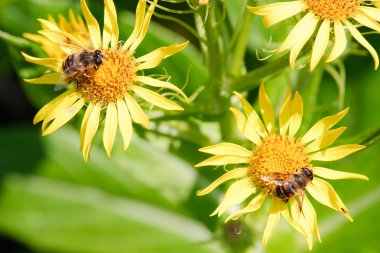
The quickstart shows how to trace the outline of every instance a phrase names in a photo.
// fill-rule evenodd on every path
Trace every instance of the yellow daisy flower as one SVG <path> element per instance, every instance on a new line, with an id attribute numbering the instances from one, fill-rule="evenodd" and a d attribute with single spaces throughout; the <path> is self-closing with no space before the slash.
<path id="1" fill-rule="evenodd" d="M 380 33 L 380 10 L 374 7 L 368 6 L 368 2 L 377 2 L 375 1 L 349 0 L 296 0 L 298 1 L 280 2 L 257 7 L 247 7 L 250 11 L 258 15 L 264 15 L 264 27 L 269 27 L 279 22 L 301 13 L 303 18 L 296 24 L 277 51 L 280 52 L 290 49 L 290 64 L 293 69 L 297 57 L 304 46 L 313 36 L 314 32 L 317 31 L 311 54 L 310 71 L 315 68 L 327 50 L 330 39 L 330 33 L 333 33 L 335 37 L 332 48 L 327 57 L 326 62 L 331 62 L 340 56 L 346 48 L 347 42 L 345 30 L 346 28 L 356 40 L 369 51 L 374 60 L 375 69 L 377 69 L 379 64 L 379 58 L 377 53 L 367 40 L 360 33 L 352 22 L 354 20 L 357 24 L 365 26 Z"/>
<path id="2" fill-rule="evenodd" d="M 236 92 L 234 93 L 240 100 L 243 106 L 245 114 L 236 108 L 232 107 L 230 109 L 235 118 L 238 130 L 253 143 L 253 148 L 249 149 L 233 143 L 221 143 L 201 148 L 201 152 L 212 154 L 213 156 L 199 163 L 195 167 L 208 166 L 224 166 L 234 164 L 247 164 L 231 170 L 197 193 L 198 197 L 208 194 L 221 184 L 229 180 L 234 181 L 227 191 L 222 201 L 212 214 L 220 216 L 236 205 L 254 196 L 246 206 L 240 210 L 230 213 L 226 220 L 236 219 L 244 215 L 259 210 L 266 199 L 270 199 L 269 215 L 263 237 L 263 244 L 265 245 L 281 216 L 306 238 L 309 248 L 312 249 L 312 233 L 320 242 L 320 236 L 318 230 L 316 213 L 306 193 L 322 204 L 334 209 L 352 221 L 347 208 L 330 184 L 321 178 L 332 179 L 343 179 L 352 178 L 369 180 L 366 176 L 347 172 L 337 171 L 322 167 L 313 167 L 313 161 L 336 161 L 365 147 L 361 145 L 344 145 L 327 148 L 344 132 L 347 127 L 331 128 L 336 124 L 347 114 L 348 108 L 334 115 L 323 118 L 314 125 L 302 136 L 296 136 L 302 121 L 303 107 L 302 97 L 296 92 L 292 100 L 289 91 L 281 107 L 279 115 L 279 126 L 277 130 L 274 109 L 266 93 L 263 85 L 261 85 L 259 95 L 259 102 L 261 114 L 263 121 L 242 95 Z"/>
<path id="3" fill-rule="evenodd" d="M 34 79 L 26 79 L 27 82 L 35 84 L 64 84 L 71 81 L 76 83 L 65 92 L 51 101 L 38 112 L 34 119 L 34 124 L 42 121 L 43 136 L 52 133 L 76 115 L 83 107 L 87 106 L 80 132 L 80 148 L 86 161 L 88 160 L 92 141 L 97 131 L 104 112 L 105 116 L 103 136 L 103 141 L 108 157 L 110 157 L 116 133 L 118 127 L 122 136 L 125 150 L 129 146 L 132 134 L 132 121 L 133 121 L 149 129 L 149 120 L 132 95 L 132 91 L 146 101 L 154 105 L 167 110 L 184 110 L 181 106 L 153 91 L 141 86 L 145 85 L 160 89 L 166 88 L 178 93 L 188 102 L 187 96 L 176 86 L 169 82 L 137 74 L 141 71 L 157 67 L 162 60 L 180 51 L 187 46 L 188 42 L 162 47 L 140 57 L 133 57 L 136 50 L 145 37 L 157 0 L 154 0 L 147 10 L 146 0 L 140 0 L 136 10 L 136 21 L 132 34 L 122 45 L 119 41 L 119 34 L 116 9 L 112 0 L 105 0 L 104 23 L 102 36 L 98 23 L 89 10 L 85 0 L 81 0 L 81 8 L 88 27 L 84 26 L 80 18 L 75 19 L 72 13 L 70 17 L 71 24 L 61 17 L 60 25 L 48 20 L 39 20 L 43 26 L 43 30 L 38 32 L 44 37 L 28 37 L 42 44 L 50 58 L 36 58 L 23 53 L 27 61 L 51 68 L 55 71 Z M 100 66 L 89 68 L 71 79 L 64 71 L 68 57 L 73 57 L 74 53 L 78 55 L 84 52 L 100 53 L 102 60 Z"/>

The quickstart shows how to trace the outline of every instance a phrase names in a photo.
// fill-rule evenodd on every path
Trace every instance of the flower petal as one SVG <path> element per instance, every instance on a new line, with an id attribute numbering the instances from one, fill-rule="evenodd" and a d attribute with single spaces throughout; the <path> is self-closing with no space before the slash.
<path id="1" fill-rule="evenodd" d="M 356 179 L 369 180 L 367 176 L 355 173 L 344 172 L 342 171 L 332 170 L 327 168 L 319 167 L 313 167 L 312 169 L 314 174 L 320 177 L 321 177 L 333 180 L 348 179 Z"/>
<path id="2" fill-rule="evenodd" d="M 93 15 L 91 13 L 85 1 L 86 0 L 81 0 L 81 8 L 86 21 L 87 25 L 90 35 L 93 47 L 93 49 L 99 49 L 101 46 L 101 35 L 99 25 L 97 21 Z"/>
<path id="3" fill-rule="evenodd" d="M 311 154 L 309 157 L 311 160 L 324 161 L 333 161 L 338 160 L 347 156 L 364 148 L 365 148 L 365 146 L 353 144 L 348 144 L 350 145 L 343 145 L 331 148 Z"/>
<path id="4" fill-rule="evenodd" d="M 313 142 L 306 146 L 306 152 L 309 153 L 320 150 L 334 143 L 337 138 L 348 128 L 346 127 L 341 127 L 336 129 L 330 130 L 323 135 L 319 138 L 313 141 Z"/>
<path id="5" fill-rule="evenodd" d="M 202 196 L 207 194 L 214 190 L 217 187 L 223 183 L 229 180 L 235 179 L 243 177 L 247 175 L 247 168 L 236 168 L 238 169 L 234 169 L 224 174 L 220 177 L 211 183 L 210 185 L 203 189 L 197 192 L 197 196 Z"/>
<path id="6" fill-rule="evenodd" d="M 53 73 L 49 73 L 37 78 L 29 79 L 24 79 L 24 81 L 29 83 L 36 84 L 67 84 L 65 81 L 65 75 L 62 73 L 55 72 Z"/>
<path id="7" fill-rule="evenodd" d="M 263 244 L 264 246 L 268 243 L 267 242 L 275 227 L 278 223 L 279 222 L 281 209 L 280 208 L 281 204 L 280 201 L 283 201 L 276 198 L 272 198 L 271 204 L 269 210 L 269 215 L 268 220 L 266 226 L 264 230 L 263 239 Z"/>
<path id="8" fill-rule="evenodd" d="M 318 21 L 315 16 L 312 12 L 308 12 L 294 27 L 289 34 L 278 50 L 278 52 L 281 52 L 288 49 L 292 47 L 300 41 L 303 41 L 306 36 L 305 35 L 305 31 L 309 31 L 310 32 Z"/>
<path id="9" fill-rule="evenodd" d="M 226 218 L 225 222 L 229 222 L 228 221 L 237 219 L 242 216 L 246 214 L 254 212 L 261 208 L 262 205 L 267 197 L 267 194 L 264 192 L 262 192 L 258 195 L 252 200 L 250 202 L 246 207 L 240 210 L 233 213 Z"/>
<path id="10" fill-rule="evenodd" d="M 183 108 L 177 104 L 157 93 L 153 91 L 146 89 L 142 87 L 131 85 L 132 90 L 141 97 L 145 100 L 154 105 L 167 110 L 183 110 Z"/>
<path id="11" fill-rule="evenodd" d="M 53 69 L 57 71 L 62 71 L 62 62 L 54 58 L 39 58 L 31 56 L 23 52 L 21 52 L 24 57 L 26 61 L 40 65 Z"/>
<path id="12" fill-rule="evenodd" d="M 110 158 L 115 137 L 117 129 L 118 123 L 117 111 L 115 103 L 110 103 L 107 105 L 107 109 L 105 121 L 103 136 L 103 142 L 108 158 Z"/>
<path id="13" fill-rule="evenodd" d="M 135 62 L 140 63 L 142 63 L 136 66 L 136 71 L 154 68 L 160 64 L 162 60 L 174 54 L 175 54 L 183 49 L 188 45 L 189 41 L 187 41 L 181 44 L 176 43 L 171 45 L 167 47 L 161 47 L 147 54 L 136 59 Z"/>
<path id="14" fill-rule="evenodd" d="M 230 155 L 215 155 L 195 165 L 195 167 L 210 166 L 217 166 L 222 165 L 235 164 L 248 163 L 249 158 L 245 157 Z"/>
<path id="15" fill-rule="evenodd" d="M 314 69 L 317 65 L 324 54 L 327 48 L 329 40 L 330 30 L 330 21 L 329 19 L 325 19 L 322 23 L 318 31 L 315 41 L 313 45 L 311 60 L 310 65 L 310 71 L 314 70 Z"/>
<path id="16" fill-rule="evenodd" d="M 298 131 L 302 121 L 303 113 L 303 104 L 302 97 L 298 94 L 300 93 L 296 92 L 292 102 L 291 101 L 291 106 L 292 112 L 289 123 L 289 136 L 293 137 Z"/>
<path id="17" fill-rule="evenodd" d="M 49 30 L 58 31 L 62 30 L 56 25 L 55 21 L 54 23 L 44 19 L 36 19 L 40 22 L 41 26 L 44 30 Z"/>
<path id="18" fill-rule="evenodd" d="M 334 30 L 335 38 L 334 45 L 326 61 L 326 62 L 330 62 L 334 60 L 340 56 L 344 51 L 347 45 L 347 40 L 344 29 L 341 22 L 339 20 L 335 20 L 334 23 Z"/>
<path id="19" fill-rule="evenodd" d="M 143 83 L 149 85 L 153 87 L 165 88 L 170 89 L 176 92 L 182 96 L 188 103 L 189 101 L 188 97 L 184 94 L 182 90 L 176 86 L 166 81 L 162 81 L 146 76 L 135 76 L 134 79 L 134 81 Z"/>
<path id="20" fill-rule="evenodd" d="M 315 210 L 307 196 L 305 195 L 303 198 L 302 212 L 305 218 L 305 220 L 308 222 L 310 229 L 311 227 L 314 234 L 314 235 L 319 242 L 321 242 L 320 234 L 319 234 L 317 222 L 317 216 Z"/>
<path id="21" fill-rule="evenodd" d="M 359 23 L 374 30 L 378 32 L 380 32 L 380 25 L 376 20 L 371 17 L 368 16 L 364 13 L 359 10 L 358 9 L 353 17 L 354 21 L 355 20 Z"/>
<path id="22" fill-rule="evenodd" d="M 340 112 L 334 115 L 328 116 L 323 118 L 313 125 L 303 137 L 302 139 L 303 143 L 307 143 L 314 140 L 318 138 L 324 134 L 332 127 L 342 119 L 347 113 L 349 109 L 348 107 Z"/>
<path id="23" fill-rule="evenodd" d="M 379 63 L 379 59 L 378 55 L 376 51 L 371 45 L 361 34 L 348 20 L 344 20 L 343 22 L 348 28 L 353 37 L 364 47 L 367 49 L 372 56 L 374 60 L 375 70 L 378 68 Z"/>
<path id="24" fill-rule="evenodd" d="M 89 104 L 85 112 L 82 122 L 80 132 L 80 151 L 83 151 L 84 145 L 84 140 L 85 130 L 87 126 L 88 120 L 95 105 L 94 103 L 89 103 Z"/>
<path id="25" fill-rule="evenodd" d="M 259 145 L 261 142 L 260 138 L 256 131 L 255 132 L 255 127 L 248 121 L 241 111 L 235 108 L 231 107 L 230 110 L 233 114 L 235 119 L 238 130 L 248 139 L 257 145 Z"/>
<path id="26" fill-rule="evenodd" d="M 87 161 L 89 160 L 89 155 L 91 148 L 92 141 L 97 131 L 99 124 L 100 116 L 101 106 L 99 103 L 95 104 L 88 118 L 88 120 L 83 131 L 84 131 L 83 136 L 83 151 L 82 149 L 84 160 Z"/>
<path id="27" fill-rule="evenodd" d="M 45 136 L 55 131 L 70 120 L 71 119 L 81 110 L 85 103 L 85 99 L 80 99 L 62 112 L 59 113 L 47 128 L 43 131 L 42 135 Z"/>
<path id="28" fill-rule="evenodd" d="M 136 19 L 134 28 L 132 33 L 125 43 L 124 44 L 122 48 L 122 50 L 127 50 L 132 44 L 136 39 L 140 32 L 141 28 L 143 24 L 145 14 L 146 4 L 146 0 L 139 0 L 136 10 Z"/>
<path id="29" fill-rule="evenodd" d="M 72 35 L 68 33 L 61 31 L 46 30 L 38 31 L 41 34 L 53 42 L 59 45 L 63 51 L 68 52 L 72 52 L 82 50 L 86 48 L 86 46 L 78 39 Z"/>
<path id="30" fill-rule="evenodd" d="M 363 12 L 372 18 L 378 21 L 380 21 L 380 9 L 367 6 L 358 6 L 357 9 Z"/>
<path id="31" fill-rule="evenodd" d="M 262 137 L 267 137 L 267 133 L 265 128 L 264 125 L 256 112 L 248 102 L 241 94 L 237 92 L 233 92 L 239 99 L 242 105 L 248 120 L 255 128 L 258 134 Z"/>
<path id="32" fill-rule="evenodd" d="M 140 124 L 146 128 L 150 128 L 150 124 L 149 120 L 146 115 L 136 101 L 134 100 L 132 96 L 127 93 L 125 96 L 125 101 L 127 105 L 129 111 L 133 121 L 139 124 Z"/>
<path id="33" fill-rule="evenodd" d="M 267 28 L 283 20 L 293 16 L 301 12 L 307 8 L 306 4 L 304 2 L 300 1 L 293 1 L 291 2 L 287 2 L 275 3 L 257 7 L 253 7 L 247 6 L 248 10 L 258 15 L 265 15 L 264 20 L 264 26 Z"/>
<path id="34" fill-rule="evenodd" d="M 215 155 L 233 155 L 245 157 L 250 157 L 252 154 L 252 152 L 241 146 L 233 143 L 228 143 L 224 142 L 226 143 L 221 143 L 210 146 L 204 147 L 199 149 L 199 151 Z"/>
<path id="35" fill-rule="evenodd" d="M 212 216 L 218 214 L 218 218 L 219 217 L 229 209 L 233 206 L 242 202 L 251 195 L 256 192 L 256 188 L 253 184 L 251 179 L 249 178 L 244 178 L 232 184 L 228 189 L 223 199 L 220 204 L 216 209 L 210 216 Z"/>
<path id="36" fill-rule="evenodd" d="M 135 51 L 136 49 L 144 39 L 148 29 L 150 21 L 154 11 L 156 5 L 158 0 L 154 0 L 150 5 L 146 13 L 145 14 L 143 24 L 141 25 L 141 29 L 138 36 L 134 41 L 132 45 L 130 46 L 129 51 Z"/>
<path id="37" fill-rule="evenodd" d="M 275 121 L 274 110 L 270 101 L 268 97 L 263 84 L 261 84 L 259 92 L 259 102 L 261 114 L 263 118 L 266 128 L 269 134 L 274 134 L 275 130 Z"/>
<path id="38" fill-rule="evenodd" d="M 348 220 L 353 221 L 350 215 L 349 215 L 347 207 L 344 204 L 333 188 L 330 184 L 323 180 L 318 178 L 314 178 L 312 182 L 307 186 L 307 190 L 312 196 L 315 199 L 322 204 L 327 206 L 343 214 Z"/>
<path id="39" fill-rule="evenodd" d="M 104 20 L 103 35 L 102 40 L 103 38 L 103 48 L 108 48 L 109 44 L 110 40 L 111 42 L 111 47 L 114 48 L 118 45 L 119 32 L 117 20 L 117 14 L 115 6 L 113 0 L 104 0 L 105 9 L 104 12 Z"/>
<path id="40" fill-rule="evenodd" d="M 291 115 L 291 104 L 290 87 L 288 87 L 287 93 L 285 97 L 284 101 L 281 106 L 279 113 L 279 120 L 280 134 L 282 135 L 286 135 L 287 131 L 288 131 L 289 123 Z"/>
<path id="41" fill-rule="evenodd" d="M 124 149 L 125 150 L 127 149 L 131 141 L 133 131 L 131 118 L 126 104 L 125 101 L 121 100 L 117 100 L 117 108 L 118 116 L 119 128 L 123 139 Z"/>
<path id="42" fill-rule="evenodd" d="M 292 213 L 296 212 L 296 209 L 299 209 L 298 203 L 293 198 L 289 200 L 290 206 L 290 208 L 286 208 L 281 211 L 281 214 L 282 216 L 288 224 L 289 224 L 306 238 L 307 241 L 309 241 L 308 236 L 308 232 L 306 232 L 305 227 L 302 222 L 301 217 L 300 215 L 299 218 L 296 222 L 292 216 Z M 301 225 L 302 223 L 302 227 Z"/>

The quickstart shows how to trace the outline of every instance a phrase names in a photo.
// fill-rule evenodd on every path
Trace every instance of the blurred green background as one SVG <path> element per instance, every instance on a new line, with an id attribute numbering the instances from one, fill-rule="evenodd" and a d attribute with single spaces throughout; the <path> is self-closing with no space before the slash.
<path id="1" fill-rule="evenodd" d="M 19 37 L 25 32 L 34 33 L 40 29 L 37 18 L 46 18 L 50 14 L 57 18 L 59 13 L 67 16 L 70 7 L 80 14 L 79 1 L 16 0 L 0 0 L 0 51 L 0 202 L 0 252 L 14 253 L 71 252 L 173 252 L 177 253 L 196 252 L 307 252 L 306 242 L 299 234 L 281 220 L 265 249 L 260 243 L 267 216 L 267 207 L 241 221 L 226 224 L 214 217 L 209 217 L 222 196 L 223 188 L 207 197 L 196 197 L 195 192 L 211 182 L 224 172 L 222 168 L 215 170 L 208 168 L 195 169 L 192 165 L 207 157 L 197 151 L 200 147 L 221 141 L 221 119 L 200 113 L 186 116 L 158 117 L 154 119 L 151 131 L 136 126 L 131 147 L 124 153 L 121 141 L 117 138 L 111 159 L 107 159 L 101 143 L 101 133 L 98 133 L 91 154 L 91 162 L 85 163 L 79 150 L 79 137 L 80 115 L 56 132 L 46 137 L 41 137 L 40 125 L 33 126 L 32 120 L 38 109 L 59 93 L 51 87 L 26 84 L 21 79 L 40 76 L 45 69 L 24 61 L 19 52 L 24 51 L 32 55 L 42 55 L 38 47 L 17 39 L 7 37 L 3 32 Z M 367 149 L 337 162 L 326 164 L 329 168 L 366 174 L 371 180 L 367 182 L 356 180 L 331 182 L 350 210 L 355 222 L 351 223 L 334 211 L 315 202 L 323 244 L 315 242 L 313 252 L 380 252 L 379 228 L 380 178 L 377 173 L 380 162 L 380 145 L 376 143 L 380 121 L 380 74 L 373 70 L 372 58 L 358 47 L 353 54 L 345 57 L 344 64 L 346 73 L 345 92 L 323 68 L 311 74 L 305 67 L 295 71 L 284 68 L 269 77 L 265 77 L 267 91 L 278 109 L 288 83 L 300 90 L 305 102 L 306 124 L 338 111 L 343 107 L 350 106 L 350 111 L 341 124 L 349 127 L 342 139 L 374 143 Z M 158 47 L 190 39 L 191 45 L 182 52 L 166 60 L 155 72 L 162 74 L 166 71 L 173 76 L 172 82 L 181 87 L 186 85 L 185 91 L 189 96 L 209 83 L 205 56 L 196 37 L 177 23 L 154 17 L 147 36 L 137 53 L 141 55 Z M 274 30 L 264 31 L 259 17 L 253 17 L 245 62 L 248 72 L 267 63 L 257 59 L 272 38 L 272 46 L 279 42 L 290 28 L 289 23 L 280 24 Z M 134 12 L 137 0 L 116 1 L 122 40 L 126 40 L 134 24 Z M 242 1 L 228 0 L 225 7 L 227 12 L 224 22 L 232 28 L 237 23 L 244 6 Z M 190 26 L 195 27 L 193 14 L 180 15 L 158 10 L 156 12 L 179 18 Z M 87 1 L 98 20 L 102 20 L 103 1 Z M 187 3 L 161 3 L 168 8 L 179 10 L 189 10 Z M 380 51 L 380 36 L 370 34 L 367 39 Z M 252 103 L 257 96 L 257 87 L 248 92 Z"/>

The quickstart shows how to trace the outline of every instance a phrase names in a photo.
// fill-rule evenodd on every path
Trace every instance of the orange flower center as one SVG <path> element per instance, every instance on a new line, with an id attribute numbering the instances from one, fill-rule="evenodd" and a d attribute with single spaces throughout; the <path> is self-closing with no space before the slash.
<path id="1" fill-rule="evenodd" d="M 274 135 L 268 137 L 262 141 L 262 143 L 254 149 L 252 155 L 250 158 L 248 172 L 249 175 L 259 188 L 271 195 L 275 187 L 274 180 L 282 178 L 295 173 L 296 170 L 305 167 L 311 168 L 310 159 L 309 159 L 302 143 L 295 139 L 287 136 L 278 135 Z"/>
<path id="2" fill-rule="evenodd" d="M 358 6 L 360 6 L 363 1 L 361 0 L 304 0 L 304 1 L 311 11 L 317 16 L 322 19 L 337 20 L 343 20 L 353 16 L 355 13 Z"/>
<path id="3" fill-rule="evenodd" d="M 135 75 L 135 61 L 131 54 L 127 51 L 122 51 L 114 49 L 101 50 L 105 58 L 101 65 L 96 68 L 87 69 L 86 74 L 78 78 L 78 89 L 88 101 L 96 103 L 101 102 L 99 103 L 107 104 L 111 102 L 115 102 L 119 99 L 122 99 L 128 91 Z"/>

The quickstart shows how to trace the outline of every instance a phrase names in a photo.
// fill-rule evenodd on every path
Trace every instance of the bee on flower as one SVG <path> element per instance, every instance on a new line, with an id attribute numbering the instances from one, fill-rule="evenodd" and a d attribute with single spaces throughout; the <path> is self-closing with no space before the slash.
<path id="1" fill-rule="evenodd" d="M 298 1 L 278 2 L 256 7 L 248 6 L 248 9 L 255 14 L 264 16 L 264 25 L 267 28 L 301 13 L 302 18 L 298 22 L 292 29 L 284 41 L 277 50 L 277 52 L 282 52 L 290 49 L 290 66 L 294 69 L 295 62 L 301 51 L 305 46 L 307 42 L 314 39 L 311 55 L 310 64 L 310 71 L 314 69 L 324 56 L 326 56 L 325 62 L 331 62 L 338 58 L 345 50 L 347 46 L 347 30 L 357 42 L 367 49 L 372 56 L 374 61 L 374 66 L 377 70 L 379 63 L 379 58 L 376 51 L 357 29 L 358 25 L 366 27 L 380 33 L 380 10 L 368 4 L 371 3 L 378 5 L 377 1 L 347 0 L 296 0 Z M 331 44 L 330 34 L 333 34 L 334 39 Z"/>
<path id="2" fill-rule="evenodd" d="M 310 196 L 319 202 L 339 212 L 352 222 L 352 219 L 347 208 L 332 186 L 324 179 L 346 179 L 351 178 L 369 180 L 363 175 L 333 170 L 328 168 L 313 165 L 313 161 L 333 161 L 341 159 L 364 148 L 364 146 L 352 144 L 330 147 L 346 129 L 346 127 L 332 128 L 349 112 L 347 108 L 336 114 L 322 118 L 316 123 L 303 135 L 298 134 L 303 115 L 303 103 L 300 95 L 297 91 L 292 100 L 289 89 L 279 112 L 278 128 L 276 124 L 274 109 L 262 84 L 259 93 L 259 102 L 261 118 L 242 95 L 236 92 L 234 93 L 239 99 L 244 109 L 244 113 L 237 108 L 231 107 L 230 109 L 234 116 L 238 130 L 252 143 L 253 148 L 249 149 L 239 145 L 225 142 L 203 148 L 199 151 L 214 155 L 209 158 L 197 164 L 196 167 L 207 166 L 218 166 L 237 165 L 234 169 L 230 170 L 205 188 L 196 194 L 200 196 L 208 194 L 220 185 L 230 180 L 234 181 L 229 187 L 222 201 L 212 214 L 220 216 L 231 210 L 226 222 L 256 211 L 260 209 L 266 200 L 270 200 L 269 215 L 263 236 L 263 244 L 265 245 L 281 216 L 292 226 L 305 237 L 310 250 L 313 243 L 312 234 L 320 242 L 320 237 L 317 225 L 317 215 L 309 199 Z M 230 208 L 249 199 L 249 203 L 243 208 L 238 210 Z"/>
<path id="3" fill-rule="evenodd" d="M 61 16 L 58 24 L 51 18 L 47 20 L 39 19 L 43 29 L 39 31 L 39 35 L 28 34 L 24 36 L 40 44 L 49 58 L 36 58 L 23 53 L 27 61 L 47 67 L 54 71 L 38 78 L 25 80 L 33 84 L 65 84 L 72 83 L 76 85 L 68 86 L 68 90 L 45 105 L 37 114 L 34 119 L 34 125 L 42 121 L 42 135 L 47 135 L 55 131 L 75 116 L 82 108 L 86 108 L 80 131 L 80 148 L 86 161 L 88 160 L 93 139 L 98 130 L 100 121 L 104 118 L 103 143 L 108 156 L 110 157 L 117 129 L 120 130 L 125 150 L 129 146 L 133 132 L 132 121 L 149 129 L 150 124 L 149 119 L 135 99 L 134 94 L 152 104 L 166 110 L 184 110 L 181 106 L 161 95 L 152 89 L 169 89 L 177 93 L 187 101 L 187 97 L 182 90 L 169 82 L 142 75 L 142 71 L 156 67 L 166 58 L 179 52 L 187 46 L 188 42 L 161 47 L 145 55 L 137 57 L 135 53 L 146 35 L 157 1 L 154 0 L 148 8 L 146 0 L 140 0 L 137 5 L 135 26 L 130 36 L 124 43 L 120 43 L 116 9 L 113 0 L 104 0 L 104 26 L 101 32 L 98 22 L 91 13 L 85 1 L 81 0 L 81 7 L 87 26 L 80 17 L 76 17 L 70 10 L 70 22 Z M 142 87 L 150 85 L 151 89 Z"/>

